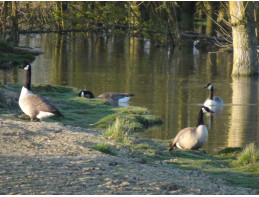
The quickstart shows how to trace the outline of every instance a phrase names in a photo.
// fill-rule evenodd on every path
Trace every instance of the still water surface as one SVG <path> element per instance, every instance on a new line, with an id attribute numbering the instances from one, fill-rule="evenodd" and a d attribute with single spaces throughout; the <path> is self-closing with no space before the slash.
<path id="1" fill-rule="evenodd" d="M 186 41 L 180 50 L 171 51 L 167 49 L 154 47 L 149 40 L 137 38 L 113 37 L 106 38 L 100 37 L 83 38 L 79 35 L 72 37 L 68 35 L 59 36 L 55 34 L 22 35 L 20 45 L 25 46 L 36 47 L 45 52 L 43 55 L 38 56 L 32 64 L 32 83 L 48 83 L 54 85 L 72 86 L 92 91 L 96 96 L 106 91 L 125 92 L 136 94 L 130 101 L 130 105 L 146 107 L 163 119 L 163 126 L 149 129 L 142 136 L 154 139 L 172 139 L 183 128 L 190 126 L 196 127 L 199 110 L 210 92 L 202 87 L 211 81 L 214 85 L 215 95 L 221 96 L 224 102 L 222 111 L 211 116 L 205 116 L 204 120 L 209 132 L 208 141 L 204 148 L 208 153 L 214 153 L 223 148 L 242 146 L 252 142 L 259 144 L 258 97 L 258 78 L 232 78 L 230 74 L 232 69 L 232 53 L 210 53 L 194 50 L 192 42 Z M 1 83 L 24 83 L 24 73 L 17 69 L 5 72 L 0 71 Z"/>

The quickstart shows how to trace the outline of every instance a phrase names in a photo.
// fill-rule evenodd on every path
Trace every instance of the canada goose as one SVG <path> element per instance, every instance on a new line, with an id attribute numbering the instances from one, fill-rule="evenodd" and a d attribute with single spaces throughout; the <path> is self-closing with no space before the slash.
<path id="1" fill-rule="evenodd" d="M 26 63 L 24 65 L 17 67 L 23 69 L 26 71 L 26 76 L 24 85 L 22 88 L 21 93 L 19 99 L 19 105 L 22 111 L 29 116 L 30 116 L 32 122 L 36 117 L 41 120 L 48 117 L 55 116 L 63 116 L 56 107 L 53 106 L 49 101 L 42 97 L 31 92 L 31 65 Z"/>
<path id="2" fill-rule="evenodd" d="M 110 102 L 115 102 L 124 103 L 128 102 L 129 99 L 133 96 L 134 96 L 133 94 L 123 93 L 109 92 L 105 92 L 107 93 L 104 93 L 98 96 L 97 98 L 100 98 L 108 100 Z M 92 92 L 90 91 L 83 91 L 83 90 L 79 92 L 79 97 L 94 98 L 95 98 Z"/>
<path id="3" fill-rule="evenodd" d="M 204 103 L 204 106 L 208 106 L 219 105 L 223 105 L 223 99 L 222 101 L 221 97 L 217 96 L 213 96 L 213 85 L 210 83 L 209 83 L 205 86 L 204 87 L 204 88 L 208 88 L 210 91 L 210 95 L 206 100 Z"/>
<path id="4" fill-rule="evenodd" d="M 211 111 L 208 107 L 202 106 L 204 107 L 201 107 L 198 118 L 198 123 L 196 128 L 192 127 L 188 127 L 181 130 L 176 136 L 173 141 L 170 145 L 170 147 L 169 151 L 173 150 L 175 146 L 181 149 L 192 150 L 197 150 L 203 146 L 206 142 L 207 141 L 208 133 L 206 126 L 203 123 L 203 114 L 207 112 L 213 113 L 215 112 Z"/>

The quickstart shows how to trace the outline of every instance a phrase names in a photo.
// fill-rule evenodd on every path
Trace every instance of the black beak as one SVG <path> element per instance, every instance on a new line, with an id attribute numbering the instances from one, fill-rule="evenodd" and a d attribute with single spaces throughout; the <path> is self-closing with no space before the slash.
<path id="1" fill-rule="evenodd" d="M 216 113 L 210 109 L 211 108 L 207 108 L 208 112 L 211 113 Z"/>
<path id="2" fill-rule="evenodd" d="M 209 108 L 204 106 L 202 107 L 205 108 L 207 112 L 212 113 L 216 113 Z"/>
<path id="3" fill-rule="evenodd" d="M 17 68 L 22 69 L 22 66 L 17 66 Z"/>

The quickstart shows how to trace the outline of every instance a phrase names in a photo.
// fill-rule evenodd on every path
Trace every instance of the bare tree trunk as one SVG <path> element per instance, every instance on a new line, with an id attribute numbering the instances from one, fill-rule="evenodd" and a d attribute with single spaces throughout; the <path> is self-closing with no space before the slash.
<path id="1" fill-rule="evenodd" d="M 11 31 L 11 35 L 13 43 L 14 46 L 18 46 L 19 40 L 19 33 L 18 24 L 17 9 L 16 2 L 14 1 L 11 2 L 12 7 L 11 12 L 11 18 L 12 24 Z"/>
<path id="2" fill-rule="evenodd" d="M 254 19 L 254 2 L 229 1 L 229 5 L 231 20 L 234 54 L 232 76 L 248 76 L 258 74 L 258 66 L 257 45 L 257 41 L 255 31 L 255 27 L 256 27 Z"/>
<path id="3" fill-rule="evenodd" d="M 259 39 L 258 33 L 259 29 L 259 21 L 258 23 L 259 19 L 259 2 L 255 2 L 254 12 L 255 14 L 255 21 L 257 25 L 256 28 L 256 35 L 258 41 Z"/>
<path id="4" fill-rule="evenodd" d="M 3 6 L 2 4 L 3 9 L 1 11 L 1 31 L 4 33 L 6 33 L 6 25 L 8 13 L 8 3 L 7 1 L 3 1 Z"/>
<path id="5" fill-rule="evenodd" d="M 206 11 L 206 17 L 207 15 L 206 24 L 206 35 L 211 36 L 215 36 L 216 34 L 216 23 L 215 23 L 217 19 L 217 14 L 216 14 L 218 11 L 218 2 L 203 2 L 205 3 Z"/>
<path id="6" fill-rule="evenodd" d="M 65 27 L 64 14 L 64 13 L 67 9 L 67 2 L 59 1 L 57 2 L 56 3 L 56 9 L 59 15 L 57 23 L 58 29 L 58 30 L 60 33 L 64 31 Z"/>
<path id="7" fill-rule="evenodd" d="M 56 10 L 58 17 L 56 17 L 57 22 L 56 20 L 56 22 L 58 30 L 60 33 L 63 31 L 62 20 L 63 13 L 62 12 L 62 1 L 58 1 L 57 3 L 56 1 Z"/>
<path id="8" fill-rule="evenodd" d="M 183 31 L 193 31 L 193 24 L 194 20 L 189 20 L 194 18 L 195 6 L 196 2 L 188 1 L 185 1 L 181 2 L 181 13 L 182 17 L 181 26 Z"/>

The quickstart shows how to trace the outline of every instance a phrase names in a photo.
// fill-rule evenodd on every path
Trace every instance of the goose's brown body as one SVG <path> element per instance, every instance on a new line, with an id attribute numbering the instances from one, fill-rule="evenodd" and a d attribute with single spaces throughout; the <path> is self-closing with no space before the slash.
<path id="1" fill-rule="evenodd" d="M 41 120 L 44 118 L 50 117 L 53 116 L 62 116 L 62 115 L 55 106 L 52 105 L 49 101 L 42 97 L 38 95 L 36 95 L 27 90 L 23 87 L 19 100 L 19 105 L 23 112 L 29 116 L 30 116 L 31 120 L 34 120 L 36 117 Z"/>
<path id="2" fill-rule="evenodd" d="M 19 105 L 22 111 L 29 116 L 30 116 L 31 120 L 34 120 L 36 117 L 41 120 L 48 117 L 55 116 L 63 116 L 55 106 L 46 99 L 38 95 L 32 93 L 30 89 L 31 77 L 31 69 L 29 63 L 28 65 L 24 65 L 20 67 L 26 70 L 26 76 L 25 83 L 21 91 L 20 97 L 19 100 Z"/>
<path id="3" fill-rule="evenodd" d="M 124 93 L 110 92 L 106 92 L 101 94 L 96 98 L 101 98 L 106 100 L 112 103 L 127 103 L 129 99 L 133 96 L 135 95 L 133 94 Z M 91 98 L 95 98 L 93 93 L 90 91 L 85 91 L 83 90 L 79 92 L 78 96 L 81 97 Z"/>
<path id="4" fill-rule="evenodd" d="M 200 110 L 198 117 L 198 122 L 197 127 L 188 127 L 181 130 L 176 136 L 171 144 L 169 145 L 170 147 L 169 151 L 173 150 L 176 146 L 177 147 L 181 149 L 192 150 L 197 150 L 203 146 L 206 142 L 208 137 L 208 132 L 206 127 L 203 123 L 203 114 L 207 112 L 213 113 L 215 112 L 211 111 L 208 107 L 204 107 L 204 105 Z"/>
<path id="5" fill-rule="evenodd" d="M 98 96 L 98 98 L 102 98 L 107 100 L 111 102 L 115 101 L 118 102 L 128 102 L 128 100 L 129 100 L 131 96 L 135 96 L 133 94 L 123 93 L 107 92 L 105 93 L 104 93 Z"/>
<path id="6" fill-rule="evenodd" d="M 196 128 L 192 127 L 188 127 L 180 131 L 177 135 L 173 141 L 170 145 L 170 150 L 172 150 L 175 146 L 179 148 L 180 149 L 193 150 L 197 150 L 203 146 L 206 142 L 208 137 L 208 132 L 206 126 L 202 125 L 201 125 Z"/>

